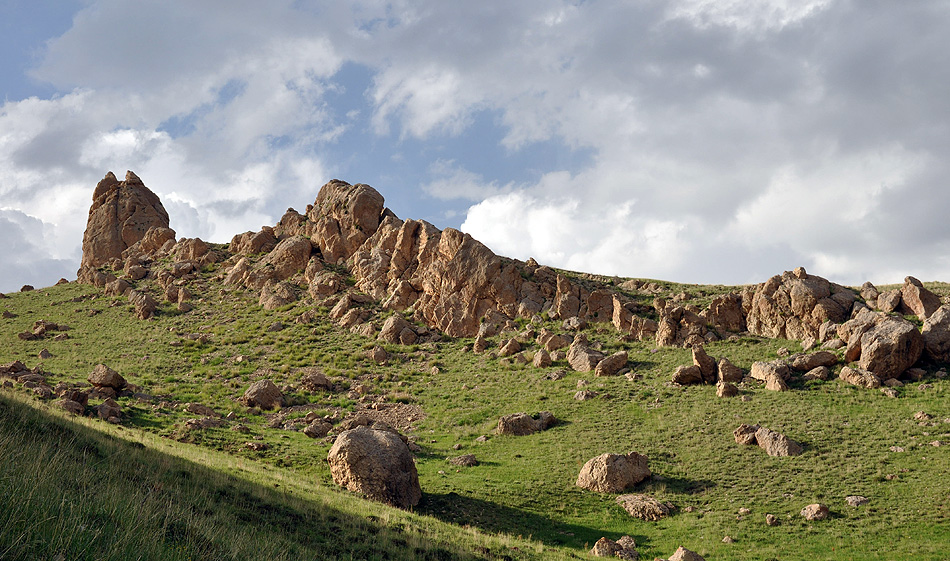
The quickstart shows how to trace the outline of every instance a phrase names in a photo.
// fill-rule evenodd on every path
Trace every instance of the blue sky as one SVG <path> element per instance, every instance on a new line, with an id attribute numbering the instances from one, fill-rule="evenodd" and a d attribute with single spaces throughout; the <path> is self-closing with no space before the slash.
<path id="1" fill-rule="evenodd" d="M 589 272 L 703 283 L 751 283 L 799 266 L 845 284 L 898 282 L 907 274 L 926 280 L 950 280 L 948 159 L 950 128 L 949 6 L 946 1 L 746 0 L 439 2 L 92 0 L 46 3 L 0 0 L 0 217 L 2 292 L 75 276 L 92 189 L 105 172 L 133 170 L 162 198 L 177 234 L 222 242 L 241 232 L 274 223 L 289 206 L 302 210 L 330 178 L 377 187 L 397 215 L 463 229 L 504 255 Z"/>

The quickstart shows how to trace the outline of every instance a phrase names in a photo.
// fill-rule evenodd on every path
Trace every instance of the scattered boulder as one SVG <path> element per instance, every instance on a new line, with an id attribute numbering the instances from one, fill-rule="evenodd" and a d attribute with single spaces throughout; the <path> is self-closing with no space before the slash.
<path id="1" fill-rule="evenodd" d="M 819 380 L 824 381 L 829 379 L 830 375 L 830 369 L 825 366 L 820 366 L 811 370 L 810 370 L 803 375 L 803 380 Z"/>
<path id="2" fill-rule="evenodd" d="M 546 368 L 552 366 L 552 359 L 550 354 L 546 350 L 542 349 L 536 352 L 533 359 L 532 363 L 534 367 L 539 368 Z"/>
<path id="3" fill-rule="evenodd" d="M 121 409 L 117 402 L 110 398 L 103 401 L 100 405 L 96 407 L 96 412 L 100 419 L 115 423 L 119 422 L 121 418 Z"/>
<path id="4" fill-rule="evenodd" d="M 307 436 L 311 438 L 321 438 L 327 435 L 332 428 L 332 424 L 321 419 L 315 419 L 301 431 Z"/>
<path id="5" fill-rule="evenodd" d="M 723 397 L 721 398 L 731 397 L 735 397 L 739 392 L 738 388 L 735 384 L 721 381 L 717 383 L 717 397 Z"/>
<path id="6" fill-rule="evenodd" d="M 448 461 L 454 465 L 464 467 L 473 467 L 478 465 L 478 462 L 474 454 L 466 454 L 456 457 L 452 458 Z"/>
<path id="7" fill-rule="evenodd" d="M 719 360 L 717 367 L 718 371 L 718 379 L 720 382 L 733 383 L 741 382 L 743 375 L 742 369 L 732 364 L 727 358 L 724 357 Z"/>
<path id="8" fill-rule="evenodd" d="M 60 399 L 57 403 L 62 409 L 68 412 L 79 416 L 83 415 L 85 410 L 84 406 L 80 403 L 67 399 Z"/>
<path id="9" fill-rule="evenodd" d="M 330 450 L 327 459 L 334 482 L 354 492 L 361 493 L 370 499 L 401 508 L 408 508 L 418 504 L 422 495 L 417 472 L 411 453 L 406 443 L 396 433 L 365 427 L 358 427 L 341 433 Z"/>
<path id="10" fill-rule="evenodd" d="M 116 390 L 120 390 L 126 387 L 127 383 L 125 379 L 115 371 L 102 364 L 98 364 L 94 369 L 92 373 L 87 377 L 87 381 L 94 386 L 99 387 L 109 387 Z"/>
<path id="11" fill-rule="evenodd" d="M 128 300 L 133 306 L 137 317 L 144 320 L 152 317 L 157 308 L 158 304 L 149 294 L 141 291 L 133 290 L 128 292 Z"/>
<path id="12" fill-rule="evenodd" d="M 625 455 L 606 453 L 588 460 L 582 468 L 575 483 L 578 486 L 592 491 L 604 493 L 619 493 L 632 487 L 651 476 L 647 457 L 636 452 L 631 452 Z"/>
<path id="13" fill-rule="evenodd" d="M 546 411 L 542 411 L 535 416 L 529 415 L 523 412 L 507 415 L 500 418 L 497 427 L 496 432 L 501 435 L 523 436 L 532 434 L 547 429 L 555 424 L 556 420 L 552 413 Z"/>
<path id="14" fill-rule="evenodd" d="M 868 371 L 861 368 L 854 368 L 846 366 L 841 369 L 839 375 L 839 379 L 849 384 L 864 388 L 873 389 L 881 386 L 881 380 L 875 375 Z"/>
<path id="15" fill-rule="evenodd" d="M 253 383 L 246 391 L 240 401 L 248 407 L 259 407 L 266 410 L 275 409 L 280 409 L 284 403 L 283 395 L 278 387 L 272 381 L 264 379 Z"/>
<path id="16" fill-rule="evenodd" d="M 598 363 L 595 369 L 595 376 L 614 376 L 626 365 L 628 358 L 628 353 L 625 351 L 620 351 L 605 358 Z"/>
<path id="17" fill-rule="evenodd" d="M 829 515 L 829 510 L 827 506 L 819 503 L 815 503 L 806 506 L 801 510 L 800 515 L 808 521 L 817 521 L 826 519 Z"/>
<path id="18" fill-rule="evenodd" d="M 767 383 L 771 378 L 777 378 L 783 381 L 787 381 L 790 377 L 790 371 L 785 361 L 778 361 L 764 362 L 760 361 L 754 362 L 750 370 L 750 377 Z"/>
<path id="19" fill-rule="evenodd" d="M 920 320 L 925 320 L 931 316 L 941 305 L 940 299 L 936 294 L 925 288 L 919 280 L 911 276 L 906 277 L 900 290 L 901 300 L 899 311 L 905 315 L 915 314 Z"/>
<path id="20" fill-rule="evenodd" d="M 761 427 L 756 430 L 755 437 L 756 441 L 760 448 L 764 449 L 770 456 L 795 456 L 800 455 L 803 451 L 802 446 L 798 443 L 781 434 L 764 427 Z"/>
<path id="21" fill-rule="evenodd" d="M 567 356 L 568 362 L 575 371 L 582 372 L 591 371 L 595 369 L 599 362 L 604 359 L 603 353 L 590 348 L 587 338 L 582 334 L 578 334 L 574 339 L 569 348 Z"/>
<path id="22" fill-rule="evenodd" d="M 853 495 L 845 497 L 845 501 L 849 506 L 853 507 L 857 507 L 862 506 L 869 503 L 870 501 L 869 499 L 863 496 L 857 495 Z"/>
<path id="23" fill-rule="evenodd" d="M 669 561 L 705 561 L 705 559 L 697 553 L 680 546 L 672 556 L 670 556 Z"/>
<path id="24" fill-rule="evenodd" d="M 699 384 L 703 384 L 703 376 L 700 367 L 695 365 L 681 365 L 676 367 L 672 376 L 672 382 L 676 384 L 684 385 Z"/>
<path id="25" fill-rule="evenodd" d="M 759 427 L 758 425 L 754 425 L 742 424 L 734 431 L 734 435 L 736 443 L 744 445 L 752 445 L 756 444 L 755 434 Z"/>
<path id="26" fill-rule="evenodd" d="M 600 538 L 589 552 L 593 557 L 612 557 L 627 560 L 635 561 L 639 559 L 639 555 L 635 548 L 636 548 L 635 540 L 629 536 L 623 536 L 615 542 L 605 537 Z"/>
<path id="27" fill-rule="evenodd" d="M 837 356 L 833 353 L 826 350 L 822 350 L 814 353 L 808 354 L 802 353 L 793 355 L 788 358 L 786 362 L 793 370 L 804 372 L 812 370 L 819 367 L 829 367 L 837 364 Z"/>
<path id="28" fill-rule="evenodd" d="M 705 351 L 702 345 L 693 345 L 692 351 L 693 364 L 700 368 L 703 383 L 712 384 L 716 382 L 718 371 L 718 366 L 716 360 L 708 355 Z"/>
<path id="29" fill-rule="evenodd" d="M 415 342 L 417 336 L 411 325 L 408 321 L 398 314 L 394 314 L 385 321 L 378 335 L 378 339 L 391 343 L 411 344 Z"/>
<path id="30" fill-rule="evenodd" d="M 639 519 L 649 521 L 657 521 L 669 515 L 674 508 L 672 504 L 662 502 L 652 497 L 641 494 L 629 494 L 619 496 L 614 500 L 632 516 Z"/>

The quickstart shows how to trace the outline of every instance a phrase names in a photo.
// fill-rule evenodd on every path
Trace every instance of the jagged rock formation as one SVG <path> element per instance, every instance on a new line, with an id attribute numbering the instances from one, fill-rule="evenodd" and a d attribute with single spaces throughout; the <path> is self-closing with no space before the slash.
<path id="1" fill-rule="evenodd" d="M 96 185 L 84 235 L 81 269 L 99 267 L 112 259 L 121 258 L 124 251 L 143 240 L 151 228 L 159 228 L 148 241 L 161 247 L 167 239 L 174 239 L 174 231 L 169 229 L 169 217 L 160 200 L 133 172 L 128 171 L 124 181 L 119 182 L 111 171 Z"/>

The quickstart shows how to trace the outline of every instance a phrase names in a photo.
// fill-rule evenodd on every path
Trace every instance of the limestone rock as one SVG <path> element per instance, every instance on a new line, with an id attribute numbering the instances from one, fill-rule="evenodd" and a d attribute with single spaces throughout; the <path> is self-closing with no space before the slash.
<path id="1" fill-rule="evenodd" d="M 543 411 L 536 416 L 532 416 L 523 412 L 507 415 L 500 418 L 497 427 L 496 432 L 501 435 L 523 436 L 544 430 L 555 424 L 556 420 L 551 412 Z"/>
<path id="2" fill-rule="evenodd" d="M 358 427 L 341 433 L 330 450 L 327 459 L 334 482 L 354 492 L 360 493 L 373 500 L 401 508 L 408 508 L 419 504 L 422 494 L 415 465 L 407 444 L 394 432 L 363 427 Z"/>
<path id="3" fill-rule="evenodd" d="M 772 378 L 776 378 L 784 381 L 790 379 L 790 372 L 787 364 L 783 361 L 776 361 L 766 362 L 758 361 L 753 363 L 750 372 L 750 377 L 767 383 Z"/>
<path id="4" fill-rule="evenodd" d="M 803 451 L 802 446 L 798 443 L 781 434 L 764 427 L 759 427 L 755 434 L 756 441 L 760 448 L 764 449 L 770 456 L 795 456 L 800 455 Z"/>
<path id="5" fill-rule="evenodd" d="M 808 521 L 817 521 L 826 519 L 829 514 L 828 506 L 818 503 L 808 505 L 801 510 L 800 515 Z"/>
<path id="6" fill-rule="evenodd" d="M 598 363 L 595 369 L 595 376 L 614 376 L 626 365 L 628 358 L 628 353 L 625 351 L 620 351 L 605 358 Z"/>
<path id="7" fill-rule="evenodd" d="M 285 280 L 297 273 L 304 271 L 309 261 L 312 248 L 310 240 L 300 236 L 295 236 L 281 241 L 274 248 L 260 263 L 259 267 L 268 267 L 272 269 L 271 278 L 275 280 Z"/>
<path id="8" fill-rule="evenodd" d="M 128 291 L 128 299 L 135 309 L 136 316 L 140 319 L 148 319 L 152 317 L 157 308 L 158 304 L 148 293 L 135 290 Z"/>
<path id="9" fill-rule="evenodd" d="M 672 382 L 676 384 L 684 385 L 699 384 L 703 384 L 703 379 L 702 372 L 699 366 L 693 365 L 681 365 L 676 367 L 672 376 Z"/>
<path id="10" fill-rule="evenodd" d="M 614 500 L 632 516 L 639 519 L 650 521 L 657 521 L 669 515 L 673 509 L 673 505 L 669 503 L 664 503 L 652 497 L 641 494 L 630 494 L 619 496 Z"/>
<path id="11" fill-rule="evenodd" d="M 730 332 L 742 332 L 746 330 L 746 323 L 745 314 L 742 305 L 742 299 L 740 295 L 735 293 L 715 297 L 710 303 L 709 307 L 701 313 L 708 324 L 712 325 L 715 329 Z"/>
<path id="12" fill-rule="evenodd" d="M 631 452 L 624 455 L 606 453 L 588 460 L 582 468 L 575 483 L 578 486 L 592 491 L 606 493 L 618 493 L 630 488 L 651 476 L 647 457 L 636 452 Z"/>
<path id="13" fill-rule="evenodd" d="M 899 309 L 904 315 L 912 314 L 917 315 L 920 320 L 925 320 L 933 314 L 941 305 L 940 299 L 936 294 L 925 288 L 919 280 L 911 276 L 905 278 L 904 283 L 901 288 L 901 304 Z"/>
<path id="14" fill-rule="evenodd" d="M 670 556 L 669 561 L 705 561 L 705 559 L 697 553 L 680 546 L 672 556 Z"/>
<path id="15" fill-rule="evenodd" d="M 278 387 L 270 380 L 265 379 L 253 383 L 244 394 L 240 401 L 248 407 L 259 407 L 266 410 L 273 409 L 278 409 L 282 407 L 284 402 L 283 395 Z"/>
<path id="16" fill-rule="evenodd" d="M 914 365 L 923 353 L 925 339 L 913 324 L 901 318 L 882 316 L 876 320 L 875 324 L 862 334 L 860 343 L 861 347 L 859 363 L 860 367 L 871 372 L 882 380 L 897 377 L 903 372 Z"/>
<path id="17" fill-rule="evenodd" d="M 717 364 L 718 373 L 717 377 L 719 382 L 734 383 L 742 382 L 743 374 L 742 369 L 732 364 L 726 357 L 720 359 L 718 365 Z"/>
<path id="18" fill-rule="evenodd" d="M 752 334 L 773 338 L 783 338 L 801 340 L 807 337 L 818 338 L 820 326 L 827 320 L 837 323 L 847 320 L 857 296 L 848 289 L 832 283 L 821 277 L 807 274 L 803 268 L 798 268 L 793 271 L 776 276 L 757 286 L 743 300 L 748 330 Z"/>
<path id="19" fill-rule="evenodd" d="M 584 335 L 578 334 L 568 349 L 567 361 L 575 371 L 584 372 L 594 370 L 599 362 L 604 359 L 604 355 L 598 351 L 591 349 L 587 339 Z"/>
<path id="20" fill-rule="evenodd" d="M 539 368 L 546 368 L 552 365 L 552 359 L 550 354 L 546 350 L 542 349 L 535 353 L 532 363 L 534 367 Z"/>
<path id="21" fill-rule="evenodd" d="M 127 383 L 125 379 L 115 371 L 103 364 L 99 364 L 94 369 L 92 373 L 87 377 L 88 382 L 94 386 L 99 387 L 110 387 L 116 390 L 122 389 L 126 387 Z"/>
<path id="22" fill-rule="evenodd" d="M 950 305 L 943 305 L 933 312 L 924 322 L 921 333 L 924 341 L 925 349 L 927 356 L 932 360 L 939 362 L 950 362 Z"/>
<path id="23" fill-rule="evenodd" d="M 98 184 L 95 188 L 83 238 L 81 269 L 95 269 L 115 258 L 121 258 L 124 251 L 144 238 L 150 228 L 168 228 L 169 222 L 168 215 L 157 195 L 150 191 L 135 174 L 128 171 L 124 181 L 119 182 L 113 173 L 109 172 Z"/>
<path id="24" fill-rule="evenodd" d="M 272 228 L 268 227 L 264 227 L 260 232 L 246 232 L 242 234 L 235 235 L 232 239 L 229 246 L 229 251 L 236 255 L 252 255 L 269 252 L 276 247 L 278 240 Z"/>
<path id="25" fill-rule="evenodd" d="M 870 389 L 881 387 L 881 379 L 869 371 L 859 368 L 855 368 L 844 366 L 839 373 L 839 379 L 849 384 Z"/>
<path id="26" fill-rule="evenodd" d="M 708 355 L 705 351 L 702 345 L 694 345 L 692 349 L 692 354 L 693 364 L 700 368 L 702 379 L 704 383 L 711 384 L 715 383 L 718 372 L 718 366 L 716 360 Z"/>

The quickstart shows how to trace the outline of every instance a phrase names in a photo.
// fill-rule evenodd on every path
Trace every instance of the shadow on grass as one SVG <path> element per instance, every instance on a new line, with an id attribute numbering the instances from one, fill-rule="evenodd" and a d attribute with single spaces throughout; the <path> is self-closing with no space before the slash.
<path id="1" fill-rule="evenodd" d="M 90 558 L 106 560 L 134 557 L 156 559 L 285 559 L 308 558 L 333 559 L 513 559 L 511 550 L 501 545 L 486 547 L 467 533 L 446 529 L 439 540 L 409 515 L 383 514 L 376 520 L 330 506 L 325 500 L 294 496 L 136 443 L 132 443 L 35 408 L 0 392 L 0 454 L 4 459 L 4 476 L 0 481 L 0 558 L 48 558 L 55 555 L 69 559 Z M 109 527 L 108 539 L 83 529 Z M 61 536 L 60 528 L 79 529 Z M 73 505 L 64 513 L 62 504 Z"/>
<path id="2" fill-rule="evenodd" d="M 433 516 L 449 523 L 462 526 L 471 526 L 483 531 L 496 533 L 501 532 L 517 535 L 536 540 L 551 546 L 583 547 L 590 548 L 600 538 L 605 536 L 615 540 L 623 534 L 608 532 L 600 529 L 559 522 L 534 513 L 451 492 L 448 493 L 425 493 L 421 502 L 416 508 L 417 512 Z M 632 535 L 638 544 L 648 542 L 648 537 L 639 535 Z"/>

